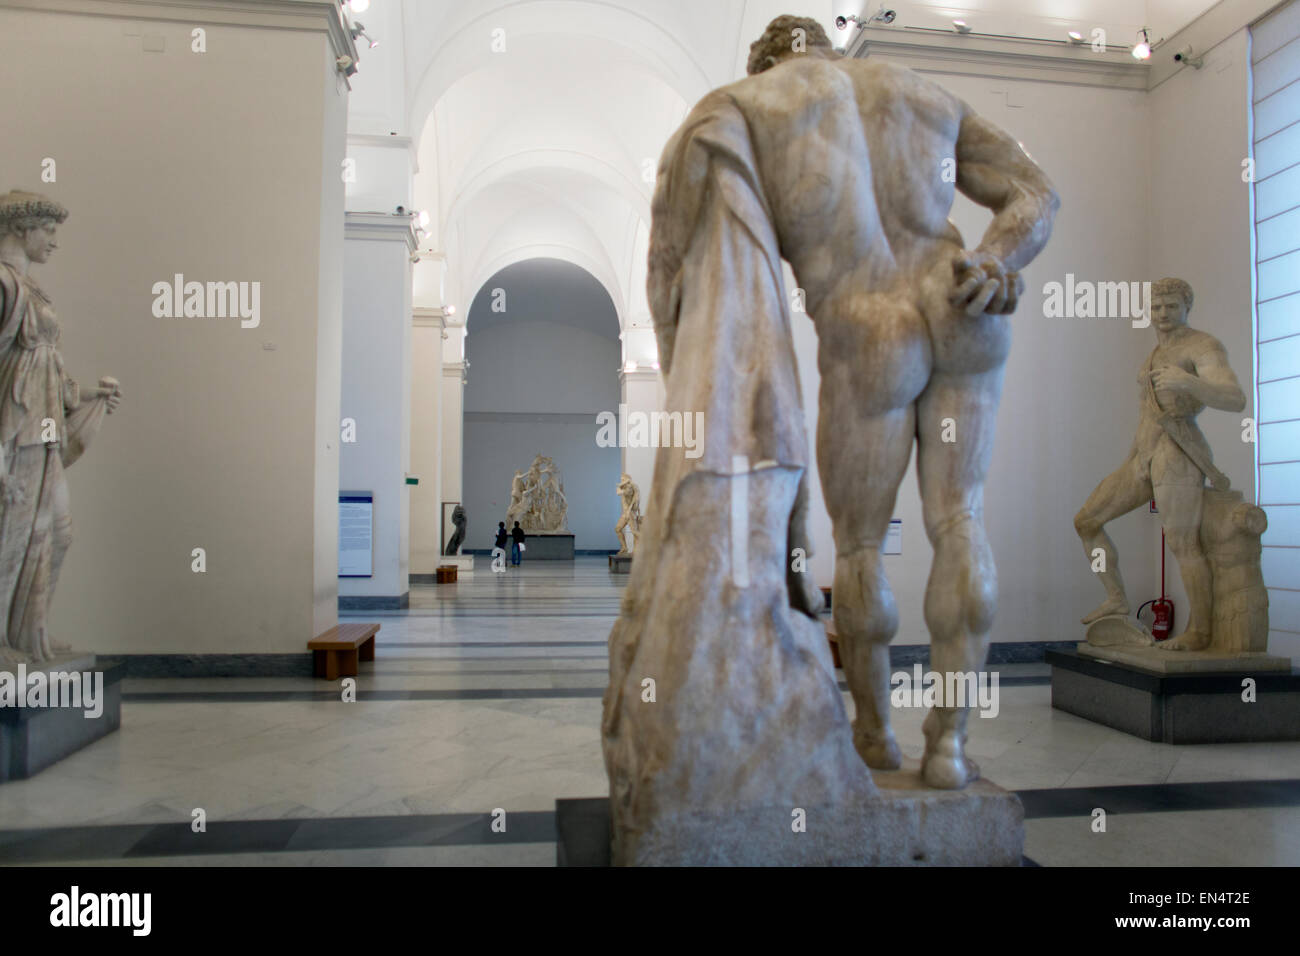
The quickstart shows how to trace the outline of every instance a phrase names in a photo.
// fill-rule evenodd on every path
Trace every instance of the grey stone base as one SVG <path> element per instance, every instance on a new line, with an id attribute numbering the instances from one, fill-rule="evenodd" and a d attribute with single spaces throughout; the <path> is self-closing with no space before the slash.
<path id="1" fill-rule="evenodd" d="M 631 554 L 610 554 L 608 558 L 610 572 L 618 574 L 629 574 L 631 570 L 633 557 Z"/>
<path id="2" fill-rule="evenodd" d="M 522 556 L 524 562 L 540 560 L 563 560 L 572 561 L 575 555 L 574 548 L 575 536 L 571 534 L 528 534 L 525 543 L 525 549 Z M 509 561 L 510 549 L 508 544 L 505 550 Z"/>
<path id="3" fill-rule="evenodd" d="M 1199 673 L 1239 673 L 1250 675 L 1263 671 L 1289 673 L 1292 668 L 1291 659 L 1262 653 L 1244 653 L 1226 654 L 1221 652 L 1165 650 L 1158 646 L 1144 647 L 1118 646 L 1095 646 L 1082 641 L 1075 648 L 1080 655 L 1102 661 L 1126 664 L 1142 670 L 1160 674 Z"/>
<path id="4" fill-rule="evenodd" d="M 76 672 L 103 672 L 102 712 L 96 717 L 87 717 L 84 708 L 28 708 L 0 707 L 0 783 L 29 778 L 49 766 L 118 729 L 121 724 L 121 681 L 126 668 L 98 661 L 92 655 L 27 669 L 29 674 L 36 670 Z M 17 667 L 5 665 L 3 669 L 12 674 L 17 672 Z"/>
<path id="5" fill-rule="evenodd" d="M 1147 740 L 1175 744 L 1286 741 L 1300 740 L 1300 674 L 1264 668 L 1254 671 L 1161 673 L 1118 661 L 1106 661 L 1071 650 L 1055 650 L 1045 655 L 1051 669 L 1053 707 Z M 1255 682 L 1255 701 L 1243 701 L 1243 681 L 1248 677 Z"/>
<path id="6" fill-rule="evenodd" d="M 372 610 L 394 610 L 405 609 L 409 607 L 409 591 L 396 596 L 378 595 L 338 595 L 338 610 L 343 611 Z"/>
<path id="7" fill-rule="evenodd" d="M 879 797 L 853 806 L 830 808 L 806 807 L 807 832 L 793 832 L 790 806 L 717 813 L 681 814 L 642 835 L 638 856 L 639 865 L 704 866 L 840 865 L 855 866 L 1021 866 L 1023 859 L 1023 807 L 1017 796 L 983 780 L 960 792 L 924 788 L 914 767 L 893 772 L 871 772 L 880 790 Z M 600 866 L 611 865 L 609 799 L 557 800 L 557 863 L 562 866 Z"/>

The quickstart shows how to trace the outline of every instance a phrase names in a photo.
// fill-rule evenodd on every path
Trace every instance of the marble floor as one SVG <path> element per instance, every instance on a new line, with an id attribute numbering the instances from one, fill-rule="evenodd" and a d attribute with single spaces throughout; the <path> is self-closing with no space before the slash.
<path id="1" fill-rule="evenodd" d="M 599 736 L 601 699 L 607 672 L 606 640 L 627 578 L 609 574 L 604 557 L 581 557 L 572 564 L 536 562 L 493 575 L 484 560 L 456 585 L 416 586 L 409 611 L 348 614 L 347 619 L 382 621 L 376 659 L 358 678 L 356 703 L 343 703 L 337 687 L 310 678 L 126 680 L 120 730 L 28 780 L 0 785 L 0 863 L 76 865 L 555 865 L 555 799 L 607 793 Z M 1001 710 L 995 719 L 972 718 L 970 750 L 990 780 L 1020 793 L 1026 807 L 1026 857 L 1041 866 L 1300 865 L 1300 743 L 1184 746 L 1153 744 L 1051 709 L 1045 664 L 1001 665 Z M 898 709 L 895 722 L 905 751 L 920 756 L 922 710 Z M 1092 832 L 1094 807 L 1108 808 L 1107 832 Z M 203 810 L 207 832 L 192 832 L 194 811 Z M 504 833 L 490 826 L 497 810 L 505 811 Z"/>

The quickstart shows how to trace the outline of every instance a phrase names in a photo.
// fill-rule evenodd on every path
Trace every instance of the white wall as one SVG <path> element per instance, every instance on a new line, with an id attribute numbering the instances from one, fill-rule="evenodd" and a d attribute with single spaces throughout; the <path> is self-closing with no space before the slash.
<path id="1" fill-rule="evenodd" d="M 442 487 L 441 475 L 442 401 L 443 388 L 441 322 L 425 322 L 413 326 L 411 335 L 411 471 L 418 479 L 419 484 L 410 488 L 410 573 L 415 574 L 433 574 L 438 566 L 442 543 L 440 538 Z"/>
<path id="2" fill-rule="evenodd" d="M 67 371 L 84 383 L 110 373 L 122 381 L 125 401 L 69 475 L 75 536 L 54 601 L 52 628 L 59 640 L 103 653 L 301 652 L 320 625 L 332 623 L 335 504 L 329 440 L 337 441 L 337 381 L 329 369 L 339 326 L 336 260 L 343 197 L 337 166 L 342 156 L 346 91 L 339 84 L 323 22 L 319 31 L 210 25 L 205 55 L 190 53 L 190 24 L 0 9 L 0 85 L 8 90 L 0 146 L 4 185 L 46 191 L 71 209 L 55 258 L 35 273 L 59 310 Z M 178 272 L 190 279 L 261 282 L 261 326 L 244 330 L 237 319 L 154 318 L 152 286 Z M 57 160 L 57 182 L 40 182 L 41 160 Z M 191 571 L 191 550 L 206 548 L 207 573 Z M 164 52 L 144 53 L 141 33 L 163 39 Z"/>
<path id="3" fill-rule="evenodd" d="M 411 265 L 404 221 L 387 241 L 369 237 L 347 239 L 344 274 L 342 416 L 356 421 L 356 441 L 342 443 L 339 472 L 340 491 L 373 493 L 373 575 L 369 578 L 340 578 L 339 595 L 400 597 L 408 592 L 410 513 L 410 486 L 404 484 L 410 461 L 411 423 Z"/>
<path id="4" fill-rule="evenodd" d="M 467 548 L 490 547 L 490 532 L 505 518 L 514 471 L 527 470 L 537 453 L 552 457 L 561 471 L 568 503 L 568 521 L 577 549 L 617 549 L 613 530 L 620 513 L 616 495 L 621 459 L 619 447 L 598 447 L 596 414 L 603 411 L 617 412 L 620 393 L 618 375 L 620 348 L 617 340 L 533 317 L 502 322 L 477 331 L 472 328 L 465 347 L 471 370 L 465 392 L 464 462 L 464 503 L 473 528 Z"/>

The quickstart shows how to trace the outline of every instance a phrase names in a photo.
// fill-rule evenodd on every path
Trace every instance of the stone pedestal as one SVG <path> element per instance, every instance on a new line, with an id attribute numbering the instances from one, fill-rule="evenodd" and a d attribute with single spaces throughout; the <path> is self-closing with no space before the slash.
<path id="1" fill-rule="evenodd" d="M 92 655 L 79 654 L 40 665 L 27 665 L 24 672 L 28 677 L 38 671 L 45 673 L 47 681 L 57 680 L 59 674 L 103 673 L 101 712 L 95 717 L 86 716 L 85 708 L 0 706 L 0 783 L 28 778 L 119 728 L 121 721 L 121 680 L 125 673 L 125 664 L 112 664 L 105 666 Z M 16 665 L 2 665 L 0 671 L 13 675 L 21 673 Z M 49 690 L 46 702 L 52 702 L 54 691 Z"/>
<path id="2" fill-rule="evenodd" d="M 575 536 L 571 533 L 528 533 L 525 542 L 525 550 L 522 556 L 524 562 L 539 560 L 554 560 L 573 561 L 575 554 L 574 546 Z M 510 548 L 507 543 L 506 552 L 509 561 Z"/>
<path id="3" fill-rule="evenodd" d="M 1225 656 L 1201 652 L 1172 652 L 1157 648 L 1117 647 L 1098 648 L 1081 643 L 1076 650 L 1048 651 L 1045 659 L 1052 667 L 1052 707 L 1152 741 L 1180 744 L 1300 740 L 1300 675 L 1293 673 L 1290 660 L 1265 654 Z M 1246 677 L 1254 681 L 1253 702 L 1244 698 Z"/>
<path id="4" fill-rule="evenodd" d="M 625 574 L 630 573 L 632 565 L 633 555 L 629 554 L 612 554 L 608 556 L 609 566 L 610 573 Z"/>
<path id="5" fill-rule="evenodd" d="M 1023 807 L 1018 797 L 983 779 L 960 791 L 933 790 L 922 785 L 916 761 L 906 761 L 904 769 L 892 772 L 872 771 L 879 795 L 852 806 L 829 808 L 806 807 L 806 832 L 794 832 L 791 806 L 680 815 L 641 843 L 642 853 L 637 865 L 721 866 L 843 865 L 848 866 L 1021 866 L 1023 859 Z M 611 819 L 608 798 L 557 801 L 557 863 L 562 866 L 610 866 Z"/>

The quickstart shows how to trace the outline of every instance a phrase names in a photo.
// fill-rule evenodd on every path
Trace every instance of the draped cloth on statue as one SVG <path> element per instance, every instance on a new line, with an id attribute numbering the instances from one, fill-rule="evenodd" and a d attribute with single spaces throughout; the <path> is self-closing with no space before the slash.
<path id="1" fill-rule="evenodd" d="M 706 831 L 723 839 L 728 828 L 763 825 L 764 820 L 789 831 L 792 807 L 833 807 L 872 798 L 875 788 L 855 749 L 821 623 L 793 607 L 800 575 L 789 575 L 792 547 L 808 547 L 802 531 L 808 444 L 778 245 L 743 117 L 728 94 L 716 91 L 701 101 L 664 151 L 654 203 L 648 285 L 670 412 L 704 413 L 701 455 L 690 459 L 682 447 L 660 447 L 637 553 L 618 620 L 610 636 L 610 681 L 604 700 L 603 745 L 610 780 L 616 864 L 666 860 L 708 820 Z"/>
<path id="2" fill-rule="evenodd" d="M 0 657 L 7 649 L 42 663 L 55 655 L 47 624 L 50 602 L 71 536 L 69 500 L 64 469 L 80 457 L 105 418 L 108 398 L 99 396 L 83 403 L 76 383 L 66 377 L 58 350 L 60 328 L 47 299 L 7 264 L 0 263 L 0 451 L 4 456 L 7 482 L 19 490 L 17 497 L 0 498 Z M 45 443 L 46 423 L 53 421 L 58 440 Z"/>

